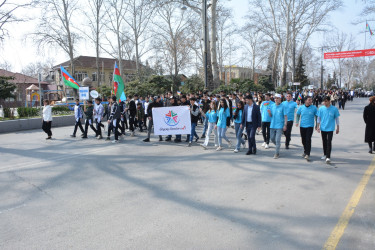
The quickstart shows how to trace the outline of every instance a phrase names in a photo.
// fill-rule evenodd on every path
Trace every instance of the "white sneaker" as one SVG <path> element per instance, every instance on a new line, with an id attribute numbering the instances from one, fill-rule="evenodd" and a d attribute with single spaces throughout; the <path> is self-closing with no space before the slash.
<path id="1" fill-rule="evenodd" d="M 274 159 L 278 159 L 279 158 L 279 154 L 275 154 L 273 158 Z"/>
<path id="2" fill-rule="evenodd" d="M 113 140 L 112 143 L 118 143 L 120 141 L 116 140 Z"/>
<path id="3" fill-rule="evenodd" d="M 267 145 L 265 141 L 261 146 L 264 147 Z"/>
<path id="4" fill-rule="evenodd" d="M 233 145 L 231 141 L 229 141 L 228 144 L 229 148 L 233 147 Z"/>
<path id="5" fill-rule="evenodd" d="M 266 144 L 265 147 L 265 149 L 269 149 L 269 144 Z"/>
<path id="6" fill-rule="evenodd" d="M 331 162 L 330 158 L 326 158 L 326 163 L 331 163 Z"/>
<path id="7" fill-rule="evenodd" d="M 223 148 L 219 146 L 216 150 L 217 151 L 221 151 Z"/>
<path id="8" fill-rule="evenodd" d="M 326 156 L 325 155 L 321 157 L 321 160 L 326 160 Z"/>
<path id="9" fill-rule="evenodd" d="M 239 151 L 240 150 L 236 149 L 235 148 L 234 153 L 238 153 Z"/>
<path id="10" fill-rule="evenodd" d="M 307 160 L 309 160 L 310 156 L 309 158 L 309 155 L 305 155 L 304 159 L 305 158 Z"/>
<path id="11" fill-rule="evenodd" d="M 204 148 L 205 151 L 207 148 L 204 144 L 200 144 L 200 146 Z"/>

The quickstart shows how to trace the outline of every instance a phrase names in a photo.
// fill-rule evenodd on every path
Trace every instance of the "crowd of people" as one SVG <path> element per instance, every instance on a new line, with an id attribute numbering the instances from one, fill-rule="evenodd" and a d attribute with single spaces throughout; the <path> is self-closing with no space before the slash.
<path id="1" fill-rule="evenodd" d="M 354 100 L 355 94 L 348 92 L 332 90 L 328 91 L 312 90 L 305 90 L 279 94 L 250 92 L 246 93 L 233 93 L 227 94 L 223 91 L 218 94 L 210 94 L 206 92 L 201 92 L 175 96 L 170 92 L 163 96 L 143 97 L 137 95 L 129 96 L 125 102 L 118 102 L 115 96 L 108 98 L 108 105 L 103 105 L 101 99 L 97 97 L 94 101 L 88 101 L 82 106 L 78 99 L 72 110 L 74 110 L 75 122 L 73 133 L 70 137 L 76 137 L 78 127 L 82 133 L 81 138 L 84 139 L 88 138 L 89 126 L 98 140 L 102 139 L 111 140 L 111 133 L 114 137 L 112 143 L 119 143 L 119 137 L 125 135 L 127 131 L 131 136 L 135 136 L 136 129 L 140 132 L 147 131 L 147 136 L 142 142 L 149 143 L 153 129 L 153 108 L 177 106 L 189 106 L 191 118 L 191 131 L 186 137 L 187 146 L 191 147 L 193 143 L 202 140 L 200 146 L 204 149 L 208 148 L 212 139 L 216 150 L 220 152 L 224 147 L 223 142 L 236 153 L 246 148 L 246 140 L 247 144 L 246 155 L 257 154 L 256 135 L 262 135 L 263 139 L 262 147 L 270 149 L 270 142 L 275 145 L 274 159 L 280 158 L 281 140 L 283 134 L 285 138 L 285 150 L 289 149 L 293 126 L 299 127 L 303 150 L 302 157 L 309 161 L 311 150 L 311 140 L 314 130 L 321 134 L 323 147 L 323 153 L 322 160 L 331 163 L 332 140 L 334 132 L 339 133 L 339 109 L 335 106 L 345 110 L 345 102 Z M 52 135 L 51 129 L 52 115 L 47 100 L 43 112 L 43 129 L 48 135 L 49 140 Z M 226 135 L 228 129 L 234 129 L 236 139 L 232 142 Z M 159 141 L 172 141 L 172 134 L 164 138 L 159 135 Z M 175 135 L 174 143 L 182 143 L 182 135 Z M 199 123 L 202 124 L 202 135 L 198 135 L 196 129 Z M 84 124 L 80 123 L 85 115 Z M 371 152 L 375 150 L 371 144 Z M 366 119 L 372 121 L 372 117 Z"/>

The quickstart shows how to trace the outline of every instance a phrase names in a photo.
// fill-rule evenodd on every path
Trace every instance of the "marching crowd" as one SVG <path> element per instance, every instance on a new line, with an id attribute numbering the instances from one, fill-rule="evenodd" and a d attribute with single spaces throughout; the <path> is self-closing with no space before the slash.
<path id="1" fill-rule="evenodd" d="M 115 96 L 108 98 L 108 105 L 103 105 L 101 98 L 96 98 L 93 102 L 88 100 L 82 108 L 77 98 L 75 106 L 70 108 L 74 110 L 75 122 L 73 133 L 70 137 L 76 137 L 78 127 L 82 133 L 81 138 L 88 138 L 88 127 L 93 130 L 97 139 L 103 139 L 103 135 L 106 131 L 106 140 L 111 140 L 111 132 L 114 136 L 113 143 L 119 143 L 119 136 L 125 135 L 127 130 L 134 137 L 137 128 L 140 132 L 147 131 L 147 137 L 142 141 L 149 142 L 153 127 L 153 108 L 177 106 L 188 106 L 191 114 L 191 130 L 185 141 L 188 147 L 192 146 L 193 141 L 197 142 L 202 139 L 201 147 L 206 150 L 212 138 L 217 151 L 222 150 L 224 141 L 237 153 L 246 147 L 246 139 L 248 144 L 246 155 L 257 154 L 257 148 L 255 136 L 262 133 L 263 139 L 262 147 L 269 150 L 271 141 L 275 146 L 274 158 L 278 159 L 280 155 L 281 137 L 285 135 L 285 149 L 289 149 L 291 134 L 293 126 L 299 127 L 303 149 L 302 157 L 309 161 L 311 150 L 311 140 L 314 129 L 321 134 L 323 146 L 323 155 L 322 159 L 329 163 L 331 158 L 332 140 L 334 132 L 339 133 L 339 111 L 335 103 L 339 103 L 339 108 L 345 109 L 345 102 L 352 100 L 355 95 L 349 92 L 335 91 L 324 91 L 289 92 L 284 95 L 267 93 L 250 93 L 227 94 L 222 91 L 217 95 L 200 92 L 196 94 L 180 95 L 176 97 L 170 92 L 163 96 L 145 97 L 129 96 L 125 102 L 118 102 Z M 48 135 L 48 140 L 52 137 L 51 126 L 52 117 L 50 108 L 47 99 L 44 103 L 43 118 L 43 129 Z M 234 128 L 236 141 L 232 142 L 226 135 L 228 128 Z M 195 130 L 199 122 L 204 126 L 200 138 Z M 159 135 L 159 141 L 172 141 L 172 134 L 164 138 Z M 182 135 L 176 135 L 174 141 L 178 143 L 182 142 Z M 85 115 L 84 125 L 80 122 Z"/>

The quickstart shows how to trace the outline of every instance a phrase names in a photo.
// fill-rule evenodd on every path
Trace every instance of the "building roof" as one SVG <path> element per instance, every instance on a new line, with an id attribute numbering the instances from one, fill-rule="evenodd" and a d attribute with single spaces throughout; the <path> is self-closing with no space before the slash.
<path id="1" fill-rule="evenodd" d="M 16 73 L 1 69 L 0 70 L 0 76 L 11 77 L 15 78 L 13 80 L 9 80 L 10 83 L 19 84 L 23 83 L 28 84 L 38 84 L 38 79 L 33 77 L 28 76 L 20 73 Z M 48 84 L 47 82 L 43 82 L 42 80 L 41 84 Z"/>
<path id="2" fill-rule="evenodd" d="M 96 69 L 96 57 L 86 56 L 80 56 L 73 59 L 75 67 L 92 68 Z M 104 64 L 104 69 L 113 69 L 116 61 L 117 61 L 117 59 L 111 58 L 105 58 L 99 57 L 99 62 L 100 68 L 102 68 Z M 127 60 L 123 60 L 123 65 L 124 69 L 136 70 L 136 63 L 135 61 Z M 60 65 L 64 67 L 65 68 L 69 68 L 70 66 L 70 61 L 66 61 L 66 62 L 60 64 L 53 67 L 55 69 L 59 67 Z"/>

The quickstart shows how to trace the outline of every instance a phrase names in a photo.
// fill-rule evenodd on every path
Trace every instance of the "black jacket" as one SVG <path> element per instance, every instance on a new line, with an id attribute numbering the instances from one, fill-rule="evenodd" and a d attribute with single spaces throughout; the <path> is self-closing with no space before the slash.
<path id="1" fill-rule="evenodd" d="M 152 109 L 154 108 L 163 107 L 163 103 L 160 102 L 156 103 L 158 102 L 153 102 L 151 103 L 150 103 L 147 109 L 147 111 L 148 117 L 152 117 Z"/>
<path id="2" fill-rule="evenodd" d="M 129 115 L 133 117 L 136 115 L 137 111 L 136 105 L 134 100 L 131 100 L 129 103 L 129 109 L 128 107 L 129 113 Z"/>
<path id="3" fill-rule="evenodd" d="M 374 142 L 375 140 L 375 105 L 371 104 L 369 104 L 364 108 L 363 117 L 364 121 L 366 125 L 365 134 L 365 142 Z"/>

